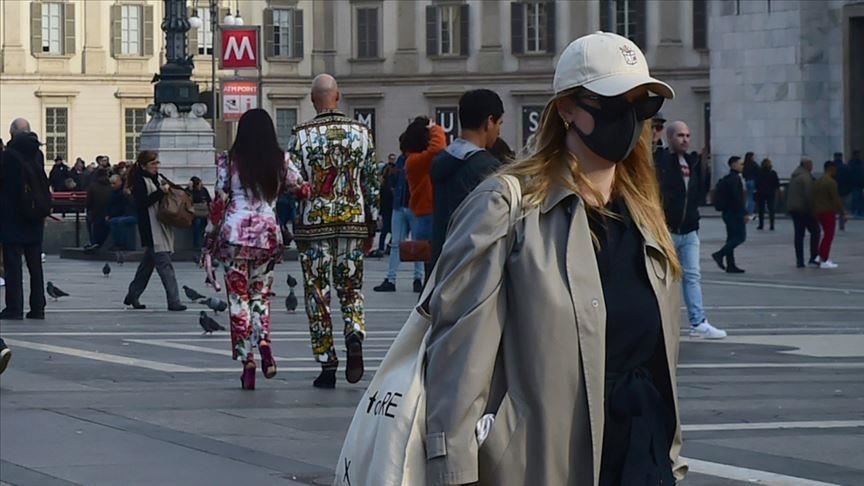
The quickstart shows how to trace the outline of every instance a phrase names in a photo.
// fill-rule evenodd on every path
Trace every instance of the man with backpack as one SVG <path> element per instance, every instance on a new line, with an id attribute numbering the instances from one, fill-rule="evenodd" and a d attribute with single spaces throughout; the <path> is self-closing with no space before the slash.
<path id="1" fill-rule="evenodd" d="M 711 255 L 719 267 L 729 273 L 745 273 L 735 263 L 734 249 L 746 241 L 746 224 L 751 219 L 746 207 L 747 197 L 745 187 L 745 180 L 742 175 L 744 164 L 739 156 L 731 156 L 728 162 L 730 170 L 729 174 L 719 181 L 715 189 L 715 208 L 722 212 L 722 218 L 726 227 L 727 236 L 725 244 L 720 250 Z"/>
<path id="2" fill-rule="evenodd" d="M 3 152 L 3 173 L 0 191 L 0 241 L 3 245 L 3 257 L 6 268 L 6 307 L 0 314 L 0 319 L 13 320 L 23 320 L 23 281 L 22 256 L 26 261 L 30 277 L 30 311 L 26 316 L 31 319 L 44 319 L 45 298 L 44 293 L 44 281 L 41 254 L 45 218 L 51 213 L 51 197 L 48 180 L 44 170 L 44 155 L 40 149 L 41 144 L 36 134 L 31 132 L 29 122 L 23 119 L 15 119 L 10 128 L 11 140 Z"/>

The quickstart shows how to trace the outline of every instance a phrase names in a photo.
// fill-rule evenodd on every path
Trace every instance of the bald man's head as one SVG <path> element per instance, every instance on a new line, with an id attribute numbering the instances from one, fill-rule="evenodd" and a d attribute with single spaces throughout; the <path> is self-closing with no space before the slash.
<path id="1" fill-rule="evenodd" d="M 328 74 L 320 74 L 314 78 L 312 85 L 311 97 L 314 106 L 319 113 L 324 111 L 337 109 L 340 99 L 340 95 L 337 83 L 334 77 Z"/>
<path id="2" fill-rule="evenodd" d="M 16 135 L 28 133 L 32 130 L 31 129 L 29 122 L 23 118 L 16 118 L 12 123 L 10 127 L 10 135 L 13 139 Z"/>
<path id="3" fill-rule="evenodd" d="M 667 141 L 672 151 L 677 154 L 686 154 L 690 146 L 690 138 L 691 136 L 689 128 L 683 121 L 674 121 L 667 126 Z"/>

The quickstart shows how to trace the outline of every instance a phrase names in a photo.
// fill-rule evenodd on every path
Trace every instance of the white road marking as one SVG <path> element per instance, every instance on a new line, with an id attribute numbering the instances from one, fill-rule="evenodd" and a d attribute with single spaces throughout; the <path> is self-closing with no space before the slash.
<path id="1" fill-rule="evenodd" d="M 702 424 L 682 425 L 682 430 L 686 432 L 721 431 L 762 430 L 812 429 L 855 428 L 864 427 L 864 420 L 840 420 L 838 421 L 807 421 L 785 422 L 771 422 L 737 423 Z"/>
<path id="2" fill-rule="evenodd" d="M 830 292 L 836 292 L 850 294 L 864 294 L 864 289 L 843 288 L 831 287 L 825 287 L 785 284 L 779 284 L 755 282 L 741 281 L 707 280 L 702 280 L 703 284 L 725 285 L 732 286 L 752 287 L 763 288 L 813 291 Z"/>
<path id="3" fill-rule="evenodd" d="M 864 369 L 864 362 L 812 362 L 794 363 L 784 362 L 782 363 L 703 363 L 679 364 L 678 369 L 760 369 L 785 368 L 846 369 Z"/>
<path id="4" fill-rule="evenodd" d="M 123 341 L 135 343 L 188 351 L 232 357 L 231 351 L 226 349 L 225 350 L 185 344 L 163 340 L 132 339 L 128 339 Z M 315 360 L 312 356 L 304 357 L 279 357 L 274 357 L 278 361 L 298 362 L 307 362 Z M 383 360 L 383 356 L 368 356 L 364 352 L 364 361 L 379 361 Z"/>
<path id="5" fill-rule="evenodd" d="M 13 347 L 17 347 L 34 350 L 71 356 L 105 362 L 166 372 L 195 372 L 195 368 L 185 366 L 128 357 L 100 352 L 88 351 L 75 348 L 36 343 L 14 339 L 5 339 L 6 343 Z"/>
<path id="6" fill-rule="evenodd" d="M 841 486 L 832 483 L 828 483 L 790 476 L 769 472 L 711 462 L 688 458 L 684 460 L 689 464 L 690 471 L 701 474 L 751 483 L 763 484 L 775 486 Z"/>

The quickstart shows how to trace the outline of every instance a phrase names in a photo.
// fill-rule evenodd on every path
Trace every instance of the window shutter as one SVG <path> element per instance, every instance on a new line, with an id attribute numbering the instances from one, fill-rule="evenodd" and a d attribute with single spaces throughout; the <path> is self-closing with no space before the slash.
<path id="1" fill-rule="evenodd" d="M 110 32 L 111 38 L 111 55 L 116 58 L 122 54 L 122 14 L 121 5 L 111 5 L 110 10 L 110 14 L 111 28 Z"/>
<path id="2" fill-rule="evenodd" d="M 304 58 L 304 39 L 303 10 L 296 9 L 293 16 L 294 24 L 293 26 L 294 30 L 294 50 L 292 58 Z"/>
<path id="3" fill-rule="evenodd" d="M 647 52 L 647 17 L 646 12 L 647 2 L 644 0 L 629 0 L 635 3 L 634 9 L 635 15 L 635 28 L 636 32 L 631 36 L 633 41 L 640 47 L 643 52 Z"/>
<path id="4" fill-rule="evenodd" d="M 707 49 L 707 4 L 706 0 L 693 0 L 693 47 L 696 49 Z"/>
<path id="5" fill-rule="evenodd" d="M 557 36 L 556 31 L 556 5 L 554 1 L 548 1 L 545 5 L 547 26 L 546 27 L 546 51 L 553 54 L 557 52 L 556 39 Z"/>
<path id="6" fill-rule="evenodd" d="M 463 56 L 469 56 L 470 52 L 470 5 L 466 4 L 460 5 L 460 36 L 461 50 L 460 54 Z"/>
<path id="7" fill-rule="evenodd" d="M 70 55 L 75 53 L 76 44 L 75 31 L 75 4 L 71 3 L 63 3 L 64 23 L 64 31 L 63 29 L 64 40 L 63 53 L 66 55 Z"/>
<path id="8" fill-rule="evenodd" d="M 426 6 L 426 46 L 427 56 L 434 56 L 438 55 L 438 19 L 437 21 L 438 13 L 438 9 L 434 6 Z"/>
<path id="9" fill-rule="evenodd" d="M 187 34 L 187 47 L 190 55 L 194 56 L 198 54 L 198 37 L 199 29 L 190 29 Z M 190 18 L 197 15 L 197 9 L 188 6 L 187 11 L 187 17 Z M 202 21 L 205 19 L 201 19 Z M 151 34 L 152 37 L 152 31 Z"/>
<path id="10" fill-rule="evenodd" d="M 379 34 L 378 19 L 379 10 L 377 9 L 370 9 L 367 17 L 369 28 L 371 35 L 371 39 L 369 39 L 370 53 L 371 57 L 377 58 L 380 57 L 378 45 Z"/>
<path id="11" fill-rule="evenodd" d="M 525 24 L 525 4 L 521 2 L 511 2 L 511 49 L 513 54 L 524 54 L 525 32 L 524 28 Z"/>
<path id="12" fill-rule="evenodd" d="M 30 4 L 31 22 L 30 21 L 31 32 L 31 52 L 34 56 L 42 53 L 42 4 L 38 2 L 34 2 Z"/>
<path id="13" fill-rule="evenodd" d="M 143 38 L 142 55 L 146 57 L 151 57 L 154 52 L 154 8 L 151 6 L 145 6 L 143 9 Z M 193 37 L 192 34 L 186 37 Z M 197 38 L 197 32 L 194 36 Z"/>
<path id="14" fill-rule="evenodd" d="M 609 29 L 609 22 L 610 21 L 608 13 L 609 5 L 610 1 L 611 2 L 615 0 L 600 0 L 600 30 L 606 32 L 615 32 L 616 29 Z"/>
<path id="15" fill-rule="evenodd" d="M 263 27 L 263 34 L 264 38 L 263 41 L 265 58 L 269 59 L 274 57 L 274 34 L 275 36 L 273 17 L 273 8 L 265 8 L 263 14 L 264 14 Z"/>

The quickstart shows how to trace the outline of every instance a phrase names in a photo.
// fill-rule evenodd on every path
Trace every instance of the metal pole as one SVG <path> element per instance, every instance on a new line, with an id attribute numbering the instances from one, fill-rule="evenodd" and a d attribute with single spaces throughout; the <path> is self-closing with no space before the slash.
<path id="1" fill-rule="evenodd" d="M 211 112 L 212 127 L 214 131 L 214 145 L 215 143 L 215 139 L 217 116 L 216 70 L 216 39 L 218 20 L 218 4 L 217 0 L 211 0 L 210 7 L 211 37 L 211 88 L 212 94 L 211 106 L 212 114 Z"/>
<path id="2" fill-rule="evenodd" d="M 617 10 L 616 6 L 617 0 L 607 0 L 606 4 L 607 10 L 607 24 L 606 28 L 607 32 L 616 33 L 617 21 Z"/>

